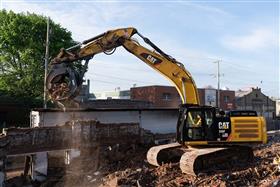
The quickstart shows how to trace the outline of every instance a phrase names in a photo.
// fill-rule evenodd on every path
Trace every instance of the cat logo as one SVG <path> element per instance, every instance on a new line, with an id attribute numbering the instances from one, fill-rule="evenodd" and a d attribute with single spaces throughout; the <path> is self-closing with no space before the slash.
<path id="1" fill-rule="evenodd" d="M 157 59 L 150 55 L 148 55 L 147 57 L 147 61 L 148 60 L 154 64 L 155 63 Z"/>
<path id="2" fill-rule="evenodd" d="M 231 122 L 219 122 L 218 125 L 219 129 L 229 129 L 229 123 Z"/>
<path id="3" fill-rule="evenodd" d="M 159 64 L 163 61 L 162 60 L 150 54 L 146 53 L 141 53 L 140 55 L 144 58 L 148 60 L 150 62 L 155 65 Z"/>

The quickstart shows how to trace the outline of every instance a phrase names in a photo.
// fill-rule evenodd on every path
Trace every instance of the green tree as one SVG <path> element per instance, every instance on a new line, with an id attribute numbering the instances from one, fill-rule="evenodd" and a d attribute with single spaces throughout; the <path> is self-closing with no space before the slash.
<path id="1" fill-rule="evenodd" d="M 45 43 L 46 37 L 46 29 L 47 17 L 29 13 L 21 13 L 17 14 L 11 11 L 2 10 L 0 13 L 0 90 L 7 92 L 12 96 L 23 97 L 41 98 L 43 94 L 44 68 Z M 58 53 L 60 48 L 64 47 L 65 48 L 69 47 L 75 44 L 71 36 L 71 33 L 64 28 L 50 20 L 50 26 L 51 30 L 50 39 L 50 57 L 54 57 Z"/>

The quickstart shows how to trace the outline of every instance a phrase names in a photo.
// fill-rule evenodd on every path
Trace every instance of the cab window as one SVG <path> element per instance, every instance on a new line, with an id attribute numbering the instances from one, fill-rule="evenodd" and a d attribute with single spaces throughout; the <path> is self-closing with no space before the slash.
<path id="1" fill-rule="evenodd" d="M 205 114 L 205 118 L 206 126 L 209 127 L 212 125 L 213 121 L 213 115 L 212 111 L 207 111 L 206 109 Z"/>
<path id="2" fill-rule="evenodd" d="M 202 112 L 200 111 L 189 111 L 187 116 L 187 120 L 189 127 L 201 127 L 202 125 Z"/>

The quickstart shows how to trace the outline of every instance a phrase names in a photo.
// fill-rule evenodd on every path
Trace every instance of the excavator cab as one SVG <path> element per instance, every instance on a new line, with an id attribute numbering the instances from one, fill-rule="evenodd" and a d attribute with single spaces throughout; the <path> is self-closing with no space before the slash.
<path id="1" fill-rule="evenodd" d="M 230 118 L 224 115 L 218 114 L 217 115 L 216 108 L 209 106 L 193 106 L 181 105 L 177 126 L 177 139 L 179 143 L 188 142 L 199 142 L 203 145 L 203 142 L 215 142 L 219 141 L 226 140 L 230 133 Z M 223 133 L 219 133 L 219 124 L 227 124 L 227 128 L 224 129 Z"/>

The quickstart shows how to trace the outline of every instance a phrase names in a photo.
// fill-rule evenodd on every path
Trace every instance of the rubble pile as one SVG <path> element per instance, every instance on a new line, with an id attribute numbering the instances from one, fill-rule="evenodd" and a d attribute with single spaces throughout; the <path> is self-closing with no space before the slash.
<path id="1" fill-rule="evenodd" d="M 66 186 L 106 186 L 116 186 L 120 184 L 124 184 L 137 186 L 137 183 L 139 183 L 139 177 L 143 176 L 146 183 L 148 187 L 154 179 L 148 176 L 152 176 L 152 173 L 147 173 L 151 171 L 150 170 L 145 160 L 145 155 L 148 148 L 138 146 L 136 149 L 134 146 L 126 145 L 121 145 L 117 146 L 107 147 L 102 147 L 102 150 L 100 150 L 99 163 L 99 167 L 96 171 L 96 164 L 93 159 L 94 155 L 90 156 L 86 155 L 76 158 L 66 168 L 63 177 L 54 179 L 51 173 L 49 179 L 42 185 L 59 187 Z M 54 183 L 55 179 L 57 181 Z"/>
<path id="2" fill-rule="evenodd" d="M 113 161 L 109 161 L 103 158 L 103 162 L 97 170 L 92 169 L 94 164 L 91 158 L 79 158 L 73 161 L 67 169 L 65 175 L 54 184 L 51 186 L 98 186 L 102 187 L 117 186 L 138 186 L 136 187 L 154 186 L 216 186 L 280 186 L 280 164 L 279 160 L 280 156 L 280 135 L 276 135 L 270 138 L 270 142 L 268 144 L 255 147 L 254 149 L 255 159 L 245 167 L 237 166 L 230 169 L 232 170 L 220 170 L 212 171 L 212 173 L 201 173 L 196 177 L 181 173 L 178 164 L 165 164 L 159 167 L 154 167 L 149 165 L 146 160 L 146 153 L 149 147 L 135 147 L 129 150 L 118 149 L 118 153 L 113 151 L 113 155 L 122 155 Z M 106 158 L 106 156 L 102 155 L 100 156 Z M 50 179 L 49 181 L 54 181 Z"/>
<path id="3" fill-rule="evenodd" d="M 238 163 L 228 170 L 220 170 L 210 171 L 193 176 L 181 173 L 178 163 L 171 164 L 171 163 L 156 167 L 149 165 L 146 159 L 146 154 L 150 146 L 143 144 L 121 144 L 101 145 L 98 149 L 99 154 L 96 154 L 96 148 L 85 147 L 81 152 L 81 156 L 73 159 L 69 165 L 64 166 L 59 169 L 57 160 L 54 165 L 58 168 L 49 168 L 47 181 L 40 183 L 36 183 L 30 181 L 29 185 L 45 187 L 47 186 L 62 187 L 74 187 L 78 186 L 87 187 L 114 187 L 112 186 L 128 187 L 132 186 L 141 187 L 159 186 L 163 187 L 196 186 L 252 186 L 273 187 L 280 186 L 280 134 L 269 135 L 269 142 L 265 145 L 261 145 L 254 147 L 254 158 L 251 162 L 244 166 L 238 165 Z M 23 183 L 27 184 L 28 180 L 22 181 L 21 176 L 8 181 L 7 186 L 24 186 Z"/>

